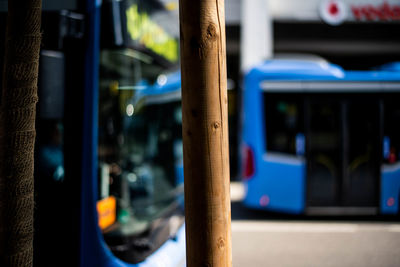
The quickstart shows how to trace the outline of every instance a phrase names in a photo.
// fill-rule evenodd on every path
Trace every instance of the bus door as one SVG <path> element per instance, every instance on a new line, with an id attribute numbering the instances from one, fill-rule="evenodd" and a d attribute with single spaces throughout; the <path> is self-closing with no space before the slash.
<path id="1" fill-rule="evenodd" d="M 380 119 L 382 112 L 380 101 L 375 95 L 360 95 L 351 97 L 343 101 L 344 111 L 343 122 L 344 126 L 343 133 L 343 173 L 342 196 L 342 205 L 347 206 L 378 207 L 378 199 L 381 158 L 381 141 L 382 120 Z"/>
<path id="2" fill-rule="evenodd" d="M 307 96 L 305 101 L 306 107 L 307 168 L 307 207 L 378 207 L 378 196 L 381 154 L 380 139 L 381 139 L 380 126 L 381 121 L 380 117 L 381 111 L 380 100 L 372 95 L 328 94 Z M 344 211 L 339 209 L 340 214 Z"/>
<path id="3" fill-rule="evenodd" d="M 339 102 L 331 97 L 319 96 L 308 96 L 305 101 L 306 135 L 307 178 L 307 206 L 330 206 L 337 205 L 339 198 L 340 182 L 342 177 L 341 164 L 341 114 L 342 110 Z"/>

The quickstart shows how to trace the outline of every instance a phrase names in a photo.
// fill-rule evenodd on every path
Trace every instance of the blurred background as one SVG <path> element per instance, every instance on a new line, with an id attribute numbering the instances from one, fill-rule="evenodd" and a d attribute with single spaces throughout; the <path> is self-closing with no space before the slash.
<path id="1" fill-rule="evenodd" d="M 400 225 L 398 221 L 400 190 L 400 0 L 225 0 L 229 138 L 232 208 L 233 266 L 400 266 Z M 185 266 L 183 179 L 182 126 L 179 62 L 179 0 L 43 0 L 42 29 L 43 34 L 40 58 L 35 166 L 35 266 Z M 5 33 L 8 1 L 0 0 L 0 32 Z M 0 37 L 0 50 L 4 52 L 4 33 Z"/>
<path id="2" fill-rule="evenodd" d="M 235 163 L 235 152 L 231 152 L 232 181 L 242 181 L 232 183 L 233 253 L 235 266 L 395 266 L 399 264 L 399 244 L 397 240 L 399 183 L 398 162 L 398 123 L 399 79 L 396 65 L 399 60 L 399 1 L 370 1 L 366 0 L 316 1 L 228 1 L 226 7 L 228 79 L 232 79 L 235 89 L 229 92 L 230 98 L 238 101 L 230 121 L 230 127 L 238 127 L 239 136 L 235 138 L 235 131 L 231 129 L 231 142 L 239 141 L 232 147 L 242 147 L 236 152 L 240 159 Z"/>
<path id="3" fill-rule="evenodd" d="M 277 57 L 287 54 L 309 54 L 321 57 L 348 70 L 367 70 L 382 64 L 399 60 L 400 54 L 400 46 L 398 10 L 399 1 L 359 0 L 330 1 L 310 0 L 301 2 L 293 0 L 244 1 L 236 0 L 226 0 L 225 4 L 226 14 L 226 31 L 228 79 L 231 79 L 233 90 L 229 92 L 230 100 L 230 122 L 232 179 L 238 176 L 238 165 L 236 149 L 238 137 L 233 129 L 240 127 L 239 109 L 240 105 L 238 99 L 242 85 L 242 79 L 249 67 L 265 59 Z"/>

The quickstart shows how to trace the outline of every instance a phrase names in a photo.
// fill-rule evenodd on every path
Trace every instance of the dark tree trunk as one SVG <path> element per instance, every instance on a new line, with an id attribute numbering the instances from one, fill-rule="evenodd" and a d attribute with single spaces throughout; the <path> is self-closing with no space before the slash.
<path id="1" fill-rule="evenodd" d="M 40 32 L 41 12 L 41 0 L 8 0 L 8 14 L 6 36 L 2 93 L 0 111 L 0 220 L 0 266 L 32 266 L 33 258 L 33 212 L 34 204 L 33 195 L 34 191 L 33 184 L 33 178 L 35 131 L 35 122 L 37 95 L 38 62 L 41 36 Z"/>

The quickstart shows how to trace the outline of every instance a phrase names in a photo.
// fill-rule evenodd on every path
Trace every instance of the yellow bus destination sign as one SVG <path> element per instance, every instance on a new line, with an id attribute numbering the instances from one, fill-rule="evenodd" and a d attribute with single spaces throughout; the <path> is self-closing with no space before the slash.
<path id="1" fill-rule="evenodd" d="M 178 60 L 178 40 L 169 34 L 155 22 L 153 21 L 147 13 L 143 12 L 139 12 L 137 3 L 126 9 L 127 26 L 127 30 L 129 35 L 132 39 L 158 55 L 162 56 L 170 61 L 175 62 Z"/>

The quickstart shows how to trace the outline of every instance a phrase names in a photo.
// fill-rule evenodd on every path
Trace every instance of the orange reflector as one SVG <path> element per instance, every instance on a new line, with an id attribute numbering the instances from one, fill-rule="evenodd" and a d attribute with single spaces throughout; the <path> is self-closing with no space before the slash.
<path id="1" fill-rule="evenodd" d="M 102 230 L 108 227 L 114 223 L 116 219 L 116 200 L 114 196 L 111 196 L 98 201 L 97 202 L 98 222 L 99 226 Z"/>

